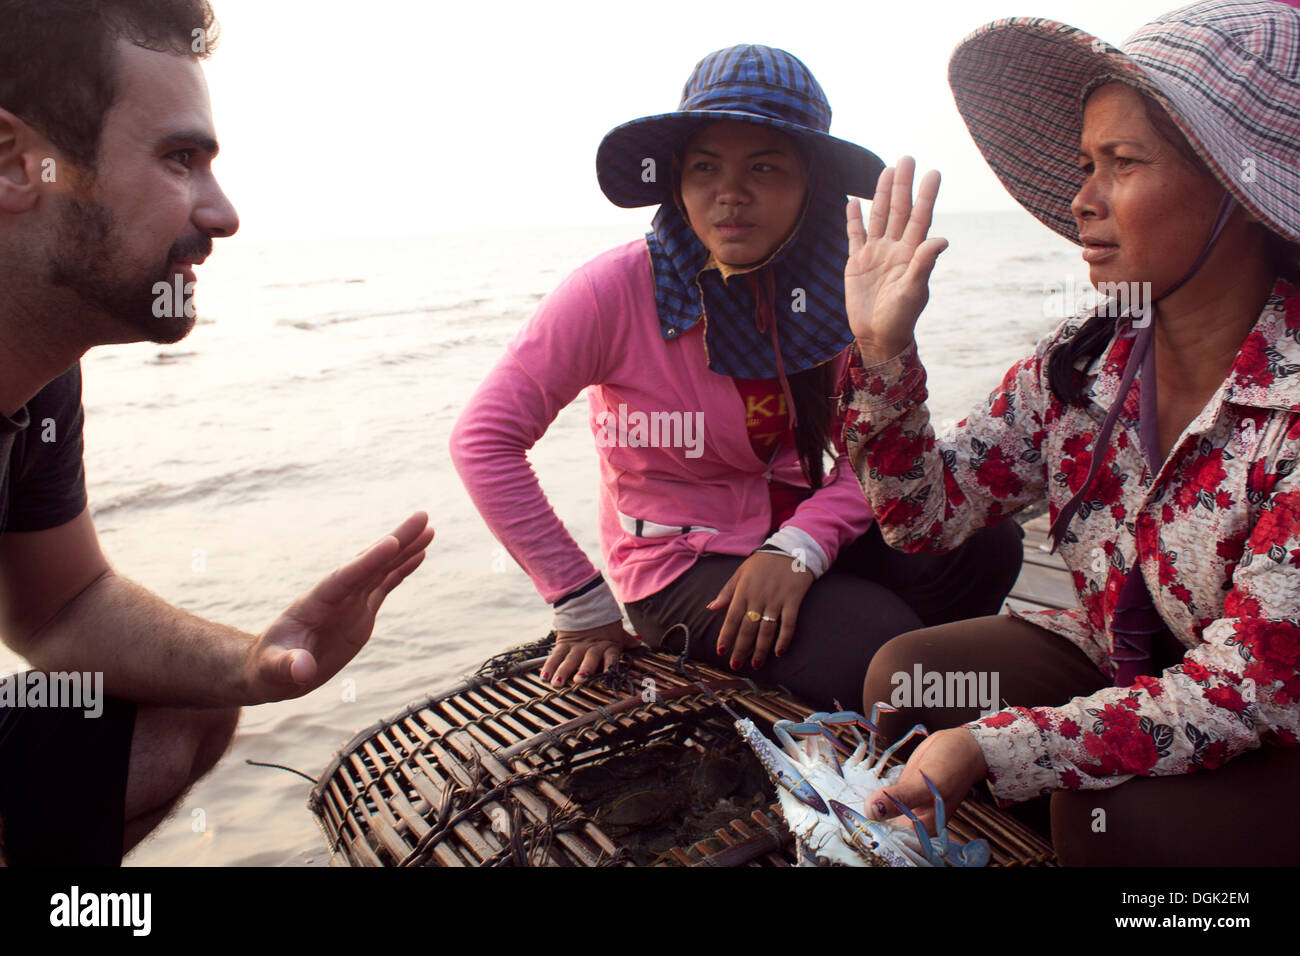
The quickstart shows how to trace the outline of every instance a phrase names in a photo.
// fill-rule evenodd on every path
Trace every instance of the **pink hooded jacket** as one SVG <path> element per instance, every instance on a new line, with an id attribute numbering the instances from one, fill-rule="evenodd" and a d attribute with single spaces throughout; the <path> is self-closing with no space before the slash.
<path id="1" fill-rule="evenodd" d="M 783 445 L 772 464 L 757 458 L 746 431 L 746 409 L 732 379 L 707 370 L 703 321 L 675 339 L 665 339 L 657 317 L 650 257 L 644 241 L 639 239 L 605 253 L 575 271 L 543 301 L 477 391 L 453 429 L 450 446 L 454 464 L 487 525 L 551 603 L 591 581 L 598 572 L 554 514 L 525 456 L 563 407 L 589 385 L 591 425 L 601 457 L 600 534 L 609 580 L 621 601 L 633 602 L 661 590 L 707 552 L 747 555 L 764 544 L 771 522 L 768 478 L 807 488 L 795 451 Z M 840 454 L 821 489 L 801 503 L 773 540 L 821 575 L 843 547 L 869 529 L 873 516 L 846 458 Z"/>

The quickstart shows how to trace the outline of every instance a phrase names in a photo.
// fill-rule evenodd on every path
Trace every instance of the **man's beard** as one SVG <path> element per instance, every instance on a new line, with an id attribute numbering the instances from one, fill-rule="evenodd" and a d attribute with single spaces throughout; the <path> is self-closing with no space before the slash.
<path id="1" fill-rule="evenodd" d="M 62 206 L 56 227 L 53 253 L 49 261 L 46 278 L 52 286 L 70 290 L 90 308 L 142 332 L 139 338 L 161 344 L 180 342 L 193 329 L 195 318 L 186 314 L 186 296 L 175 298 L 177 278 L 170 266 L 171 261 L 205 255 L 211 250 L 211 238 L 204 236 L 175 244 L 160 265 L 151 270 L 135 270 L 120 260 L 121 244 L 113 217 L 105 206 L 92 200 L 61 199 Z M 160 281 L 168 286 L 168 306 L 161 317 L 155 314 L 155 303 L 160 299 L 154 288 Z"/>

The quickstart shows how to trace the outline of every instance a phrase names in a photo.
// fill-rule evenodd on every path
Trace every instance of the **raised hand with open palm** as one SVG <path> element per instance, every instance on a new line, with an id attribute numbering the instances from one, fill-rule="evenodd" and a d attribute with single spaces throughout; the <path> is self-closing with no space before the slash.
<path id="1" fill-rule="evenodd" d="M 896 357 L 912 343 L 915 325 L 929 298 L 928 281 L 938 255 L 948 247 L 946 238 L 927 238 L 940 180 L 938 171 L 930 171 L 922 178 L 915 201 L 911 198 L 915 161 L 905 155 L 895 167 L 886 168 L 880 176 L 865 230 L 859 200 L 853 198 L 847 207 L 849 255 L 845 271 L 846 303 L 849 320 L 865 365 L 872 366 Z"/>

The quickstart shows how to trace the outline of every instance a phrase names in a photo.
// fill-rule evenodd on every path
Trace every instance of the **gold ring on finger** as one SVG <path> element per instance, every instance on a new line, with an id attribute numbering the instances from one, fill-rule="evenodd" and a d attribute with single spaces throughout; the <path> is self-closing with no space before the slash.
<path id="1" fill-rule="evenodd" d="M 746 617 L 752 622 L 756 623 L 760 621 L 763 617 L 758 611 L 751 610 L 746 613 Z"/>

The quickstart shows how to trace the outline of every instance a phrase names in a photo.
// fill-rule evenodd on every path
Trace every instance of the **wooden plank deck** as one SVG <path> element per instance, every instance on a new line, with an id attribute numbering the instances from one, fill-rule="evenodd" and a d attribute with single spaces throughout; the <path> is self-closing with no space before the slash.
<path id="1" fill-rule="evenodd" d="M 1024 522 L 1024 562 L 1020 575 L 1004 606 L 1022 610 L 1071 608 L 1077 604 L 1068 569 L 1059 557 L 1050 553 L 1049 524 L 1047 515 L 1043 514 Z"/>

